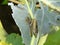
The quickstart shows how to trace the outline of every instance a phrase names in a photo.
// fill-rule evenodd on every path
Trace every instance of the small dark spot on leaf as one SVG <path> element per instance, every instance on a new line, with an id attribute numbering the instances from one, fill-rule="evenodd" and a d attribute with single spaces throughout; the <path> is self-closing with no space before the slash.
<path id="1" fill-rule="evenodd" d="M 58 22 L 60 19 L 58 18 L 57 18 Z"/>
<path id="2" fill-rule="evenodd" d="M 48 24 L 51 25 L 50 21 Z"/>

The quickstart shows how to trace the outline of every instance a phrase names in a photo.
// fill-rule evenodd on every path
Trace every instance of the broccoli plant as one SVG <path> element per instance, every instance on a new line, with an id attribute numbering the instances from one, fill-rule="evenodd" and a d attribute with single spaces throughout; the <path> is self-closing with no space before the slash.
<path id="1" fill-rule="evenodd" d="M 12 3 L 11 7 L 13 11 L 13 14 L 12 15 L 21 32 L 22 35 L 23 42 L 25 45 L 44 45 L 44 43 L 43 44 L 41 44 L 43 42 L 41 41 L 41 37 L 43 39 L 43 36 L 48 36 L 48 37 L 46 37 L 48 40 L 52 38 L 56 38 L 57 39 L 56 37 L 53 37 L 55 35 L 58 37 L 56 34 L 57 34 L 58 30 L 60 30 L 60 0 L 21 0 L 20 2 L 24 3 L 24 4 L 19 4 L 16 6 L 13 5 Z M 45 45 L 49 45 L 48 43 L 49 41 L 47 42 L 47 40 L 45 41 Z M 53 45 L 55 43 L 53 42 L 53 44 L 52 43 L 50 45 Z M 59 43 L 55 44 L 55 45 L 58 45 Z M 49 37 L 49 35 L 52 35 Z M 59 37 L 57 41 L 59 40 Z M 53 41 L 51 40 L 51 41 Z M 52 37 L 51 36 L 52 36 Z M 51 37 L 51 38 L 50 37 Z M 44 40 L 43 40 L 44 41 Z M 55 40 L 56 41 L 56 40 Z"/>

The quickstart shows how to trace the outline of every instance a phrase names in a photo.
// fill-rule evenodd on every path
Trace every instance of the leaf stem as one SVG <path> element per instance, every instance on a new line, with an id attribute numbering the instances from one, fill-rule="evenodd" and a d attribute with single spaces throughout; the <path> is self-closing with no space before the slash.
<path id="1" fill-rule="evenodd" d="M 34 17 L 30 7 L 29 8 L 29 4 L 27 0 L 25 0 L 29 13 L 31 17 L 31 19 L 34 19 Z M 35 40 L 35 36 L 33 35 L 31 39 L 31 41 L 30 45 L 34 45 Z"/>
<path id="2" fill-rule="evenodd" d="M 41 0 L 42 4 L 43 3 L 54 10 L 58 12 L 60 12 L 60 8 L 55 6 L 48 1 L 46 0 Z"/>
<path id="3" fill-rule="evenodd" d="M 34 35 L 33 34 L 30 45 L 34 45 L 35 39 L 36 39 Z"/>
<path id="4" fill-rule="evenodd" d="M 29 13 L 32 19 L 34 19 L 33 13 L 32 12 L 29 6 L 29 4 L 27 0 L 25 0 Z"/>

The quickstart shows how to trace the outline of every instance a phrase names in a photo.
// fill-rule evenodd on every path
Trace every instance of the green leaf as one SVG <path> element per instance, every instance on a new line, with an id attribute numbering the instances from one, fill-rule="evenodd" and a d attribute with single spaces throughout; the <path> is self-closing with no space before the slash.
<path id="1" fill-rule="evenodd" d="M 2 4 L 3 5 L 8 5 L 8 0 L 4 0 Z"/>
<path id="2" fill-rule="evenodd" d="M 3 27 L 1 21 L 0 22 L 0 41 L 3 40 L 1 41 L 5 41 L 7 34 L 7 33 Z"/>
<path id="3" fill-rule="evenodd" d="M 39 32 L 38 30 L 39 34 L 40 35 L 38 35 L 40 39 L 42 35 L 43 37 L 44 35 L 49 33 L 55 30 L 54 26 L 60 26 L 60 20 L 58 22 L 57 19 L 58 17 L 60 19 L 60 14 L 58 14 L 58 13 L 53 11 L 49 11 L 47 6 L 45 7 L 44 8 L 43 4 L 41 4 L 41 9 L 37 10 L 36 14 L 36 18 L 38 23 L 38 28 Z M 37 14 L 38 14 L 38 15 L 37 16 Z M 38 40 L 39 40 L 39 39 L 38 38 Z M 41 43 L 41 42 L 40 41 L 40 43 Z"/>
<path id="4" fill-rule="evenodd" d="M 58 31 L 57 32 L 48 34 L 47 40 L 46 41 L 44 45 L 60 45 L 60 30 Z"/>
<path id="5" fill-rule="evenodd" d="M 33 0 L 31 0 L 30 5 L 29 5 L 31 9 L 31 11 L 36 19 L 38 24 L 38 32 L 37 37 L 34 41 L 34 45 L 37 45 L 39 40 L 39 38 L 40 38 L 46 34 L 51 32 L 55 31 L 55 27 L 53 26 L 60 26 L 60 14 L 56 13 L 58 12 L 53 11 L 49 11 L 49 7 L 47 6 L 43 6 L 45 5 L 41 2 L 39 3 L 41 8 L 42 9 L 37 9 L 35 8 L 36 4 L 35 6 L 36 0 L 31 1 Z M 12 7 L 13 11 L 13 15 L 12 15 L 16 23 L 20 29 L 21 33 L 22 33 L 23 43 L 26 45 L 30 45 L 31 37 L 30 36 L 30 32 L 28 24 L 27 25 L 25 18 L 26 20 L 26 18 L 29 14 L 29 10 L 27 10 L 27 6 L 26 5 L 22 5 L 20 4 L 19 6 L 15 6 L 13 5 Z M 55 10 L 55 5 L 54 8 Z M 41 0 L 39 0 L 39 1 L 40 1 Z M 34 2 L 33 3 L 33 1 L 34 1 Z"/>
<path id="6" fill-rule="evenodd" d="M 18 6 L 12 6 L 13 11 L 13 15 L 12 15 L 14 19 L 20 30 L 22 35 L 23 43 L 26 45 L 30 45 L 31 38 L 30 33 L 29 26 L 26 21 L 26 18 L 28 14 L 26 5 L 22 6 L 24 5 L 19 4 Z"/>
<path id="7" fill-rule="evenodd" d="M 11 43 L 14 45 L 23 45 L 21 36 L 17 34 L 13 33 L 9 35 L 6 37 L 6 42 Z"/>
<path id="8" fill-rule="evenodd" d="M 44 9 L 41 9 L 37 10 L 36 15 L 36 17 L 38 24 L 39 33 L 44 35 L 45 34 L 49 33 L 49 32 L 53 30 L 51 30 L 52 28 L 50 27 L 56 26 L 60 26 L 60 20 L 58 22 L 57 19 L 58 17 L 60 19 L 60 14 L 57 13 L 52 11 L 49 11 L 47 7 L 44 7 L 42 4 L 43 7 L 40 7 Z M 44 13 L 44 14 L 43 15 L 43 13 Z M 38 15 L 37 16 L 37 14 L 38 14 Z"/>

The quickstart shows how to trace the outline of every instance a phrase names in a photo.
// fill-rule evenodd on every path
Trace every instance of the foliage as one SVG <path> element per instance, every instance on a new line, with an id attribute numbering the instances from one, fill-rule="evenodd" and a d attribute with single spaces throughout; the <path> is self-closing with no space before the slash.
<path id="1" fill-rule="evenodd" d="M 13 44 L 11 45 L 23 45 L 21 36 L 20 36 L 17 34 L 13 33 L 9 35 L 6 37 L 6 42 L 11 43 Z"/>
<path id="2" fill-rule="evenodd" d="M 13 45 L 10 43 L 8 43 L 4 41 L 0 41 L 0 45 Z"/>
<path id="3" fill-rule="evenodd" d="M 60 45 L 60 29 L 59 31 L 52 33 L 49 34 L 47 38 L 46 43 L 43 45 L 54 45 L 52 44 L 56 45 Z"/>
<path id="4" fill-rule="evenodd" d="M 57 35 L 57 33 L 59 33 L 59 32 L 56 32 L 56 30 L 59 30 L 59 29 L 56 29 L 56 25 L 58 28 L 60 28 L 60 5 L 59 4 L 60 4 L 60 1 L 59 0 L 21 0 L 22 2 L 24 2 L 24 5 L 23 4 L 18 4 L 18 6 L 11 5 L 11 7 L 13 11 L 13 14 L 12 15 L 16 23 L 20 29 L 20 30 L 22 34 L 22 39 L 23 39 L 23 42 L 25 45 L 38 45 L 38 43 L 41 43 L 39 39 L 41 39 L 41 37 L 45 36 L 46 34 L 48 34 L 48 37 L 47 38 L 48 40 L 47 40 L 45 45 L 48 45 L 49 44 L 49 41 L 50 39 L 52 40 L 55 37 L 55 39 L 57 39 L 57 42 L 59 38 L 58 39 L 56 37 L 58 37 L 58 36 L 56 36 Z M 39 2 L 38 6 L 36 7 L 36 3 Z M 27 17 L 28 17 L 29 20 L 28 22 L 26 21 Z M 36 20 L 37 21 L 37 23 L 31 20 Z M 50 45 L 52 45 L 52 43 L 55 43 L 51 41 Z M 52 36 L 52 39 L 49 37 Z M 35 34 L 37 34 L 35 38 Z M 56 35 L 54 34 L 55 31 Z M 57 45 L 57 44 L 54 44 L 54 45 Z M 38 33 L 36 33 L 37 31 Z M 52 33 L 52 35 L 50 35 Z M 33 35 L 31 36 L 31 34 Z M 41 7 L 39 8 L 39 7 Z M 58 43 L 59 44 L 59 42 Z M 38 6 L 39 6 L 39 7 Z M 32 24 L 32 25 L 31 25 Z M 37 27 L 37 28 L 36 27 Z M 55 36 L 56 36 L 56 37 Z M 49 38 L 49 39 L 48 39 Z"/>
<path id="5" fill-rule="evenodd" d="M 7 34 L 2 25 L 2 24 L 0 20 L 0 40 L 1 40 L 5 41 Z"/>

